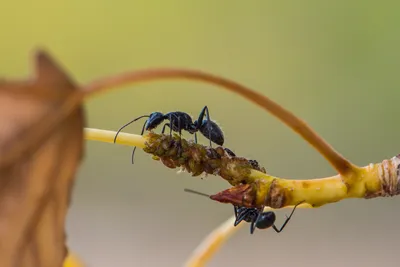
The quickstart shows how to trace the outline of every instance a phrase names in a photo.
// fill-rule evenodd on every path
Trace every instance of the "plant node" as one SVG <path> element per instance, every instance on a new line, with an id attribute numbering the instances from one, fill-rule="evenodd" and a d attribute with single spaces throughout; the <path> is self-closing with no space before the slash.
<path id="1" fill-rule="evenodd" d="M 378 171 L 377 175 L 379 179 L 380 186 L 378 188 L 375 192 L 371 192 L 367 191 L 365 198 L 384 197 L 390 197 L 395 196 L 400 194 L 400 154 L 388 160 L 384 160 L 379 165 L 378 163 L 376 167 Z"/>

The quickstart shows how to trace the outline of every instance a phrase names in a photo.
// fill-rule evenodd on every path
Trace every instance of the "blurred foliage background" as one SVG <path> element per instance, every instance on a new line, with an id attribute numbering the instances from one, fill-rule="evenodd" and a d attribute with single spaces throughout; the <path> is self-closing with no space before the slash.
<path id="1" fill-rule="evenodd" d="M 0 76 L 18 78 L 30 74 L 31 69 L 27 68 L 27 58 L 35 47 L 45 47 L 64 64 L 77 81 L 84 83 L 102 76 L 140 68 L 167 66 L 196 68 L 228 77 L 262 92 L 303 118 L 343 154 L 361 166 L 391 157 L 400 152 L 397 140 L 400 126 L 397 122 L 400 78 L 400 30 L 399 1 L 302 1 L 232 0 L 108 1 L 102 0 L 42 1 L 2 1 L 0 11 Z M 88 141 L 86 156 L 77 180 L 68 220 L 68 244 L 91 266 L 180 266 L 202 239 L 214 228 L 234 213 L 232 207 L 182 192 L 185 187 L 212 194 L 230 186 L 220 178 L 211 176 L 203 180 L 165 168 L 138 149 L 136 155 L 136 165 L 130 165 L 131 148 Z M 322 157 L 286 127 L 257 107 L 234 94 L 203 84 L 184 81 L 168 81 L 129 87 L 91 99 L 87 104 L 88 127 L 115 130 L 134 117 L 156 111 L 182 110 L 196 116 L 204 105 L 208 105 L 212 118 L 219 122 L 226 134 L 226 145 L 240 155 L 258 160 L 273 175 L 298 179 L 330 176 L 336 174 Z M 313 210 L 298 210 L 285 231 L 279 235 L 272 231 L 259 231 L 251 237 L 247 226 L 234 236 L 212 262 L 211 266 L 324 266 L 394 266 L 398 261 L 396 244 L 400 236 L 397 226 L 400 215 L 399 198 L 367 200 L 349 200 Z M 140 133 L 142 123 L 136 123 L 126 131 Z M 284 219 L 284 211 L 279 211 L 279 225 Z"/>

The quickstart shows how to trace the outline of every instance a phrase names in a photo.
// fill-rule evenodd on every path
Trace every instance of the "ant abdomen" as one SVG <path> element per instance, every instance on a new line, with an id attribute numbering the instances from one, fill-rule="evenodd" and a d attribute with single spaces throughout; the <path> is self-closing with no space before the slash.
<path id="1" fill-rule="evenodd" d="M 215 143 L 221 146 L 224 144 L 224 135 L 221 129 L 214 121 L 208 120 L 203 120 L 203 121 L 199 128 L 200 131 L 204 136 L 209 137 L 210 140 Z"/>
<path id="2" fill-rule="evenodd" d="M 274 225 L 276 218 L 276 216 L 274 212 L 265 212 L 263 213 L 262 213 L 259 219 L 256 224 L 256 227 L 260 229 L 266 229 Z"/>

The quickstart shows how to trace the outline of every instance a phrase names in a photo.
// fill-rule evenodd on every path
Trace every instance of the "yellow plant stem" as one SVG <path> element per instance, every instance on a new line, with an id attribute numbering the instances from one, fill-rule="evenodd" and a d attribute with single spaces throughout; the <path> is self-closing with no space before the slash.
<path id="1" fill-rule="evenodd" d="M 201 267 L 206 265 L 209 261 L 218 251 L 225 243 L 231 235 L 232 235 L 243 226 L 246 224 L 242 223 L 234 227 L 235 216 L 232 216 L 209 234 L 202 242 L 194 251 L 184 266 L 189 267 Z"/>
<path id="2" fill-rule="evenodd" d="M 254 181 L 260 184 L 257 191 L 256 204 L 263 205 L 267 195 L 278 195 L 282 197 L 281 201 L 275 200 L 277 203 L 270 203 L 269 206 L 277 208 L 289 205 L 295 205 L 303 200 L 315 207 L 330 203 L 336 202 L 348 198 L 367 198 L 371 197 L 375 194 L 379 195 L 382 188 L 382 179 L 379 169 L 382 168 L 381 163 L 377 164 L 371 164 L 365 167 L 358 168 L 349 176 L 337 175 L 332 177 L 304 180 L 300 180 L 286 179 L 270 176 L 254 170 L 250 176 Z"/>
<path id="3" fill-rule="evenodd" d="M 323 178 L 303 180 L 286 179 L 272 176 L 253 170 L 246 181 L 249 185 L 236 185 L 213 196 L 212 199 L 217 201 L 250 207 L 259 207 L 263 205 L 269 206 L 275 208 L 281 208 L 290 205 L 295 205 L 303 200 L 314 207 L 318 207 L 329 203 L 333 203 L 348 198 L 367 198 L 393 196 L 399 194 L 398 187 L 400 177 L 398 171 L 400 164 L 400 160 L 397 155 L 389 160 L 385 160 L 381 163 L 371 164 L 365 167 L 358 167 L 349 175 L 339 175 Z M 248 202 L 243 202 L 244 198 Z"/>
<path id="4" fill-rule="evenodd" d="M 393 196 L 399 193 L 397 188 L 399 177 L 397 171 L 400 164 L 400 158 L 396 156 L 389 160 L 385 160 L 381 163 L 375 164 L 371 164 L 365 167 L 354 167 L 351 173 L 318 179 L 302 180 L 285 179 L 268 175 L 260 171 L 252 170 L 244 179 L 246 183 L 232 184 L 235 186 L 210 197 L 214 200 L 225 203 L 229 203 L 240 206 L 257 207 L 264 205 L 274 208 L 281 208 L 286 206 L 295 205 L 302 201 L 304 201 L 314 207 L 318 207 L 322 205 L 339 201 L 348 198 L 369 198 L 383 196 Z M 104 130 L 85 128 L 85 139 L 113 143 L 116 132 Z M 123 133 L 119 133 L 116 143 L 131 146 L 146 148 L 147 137 L 139 135 Z M 243 203 L 244 198 L 247 202 Z"/>
<path id="5" fill-rule="evenodd" d="M 91 128 L 85 128 L 84 132 L 85 138 L 86 140 L 90 140 L 103 142 L 110 143 L 114 143 L 114 140 L 116 133 L 115 131 L 111 131 Z M 125 145 L 130 146 L 134 146 L 138 147 L 143 148 L 145 147 L 146 137 L 145 137 L 141 135 L 129 134 L 122 132 L 118 134 L 116 141 L 117 144 Z"/>

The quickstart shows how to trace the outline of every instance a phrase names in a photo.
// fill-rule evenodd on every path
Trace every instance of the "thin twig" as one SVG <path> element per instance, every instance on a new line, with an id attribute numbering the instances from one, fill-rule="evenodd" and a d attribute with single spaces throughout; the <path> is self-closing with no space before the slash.
<path id="1" fill-rule="evenodd" d="M 233 225 L 235 220 L 235 216 L 232 216 L 211 232 L 200 244 L 193 252 L 187 261 L 184 266 L 189 267 L 201 267 L 205 266 L 209 261 L 219 250 L 223 246 L 230 236 L 231 236 L 242 227 L 246 224 L 242 223 L 234 227 Z"/>

